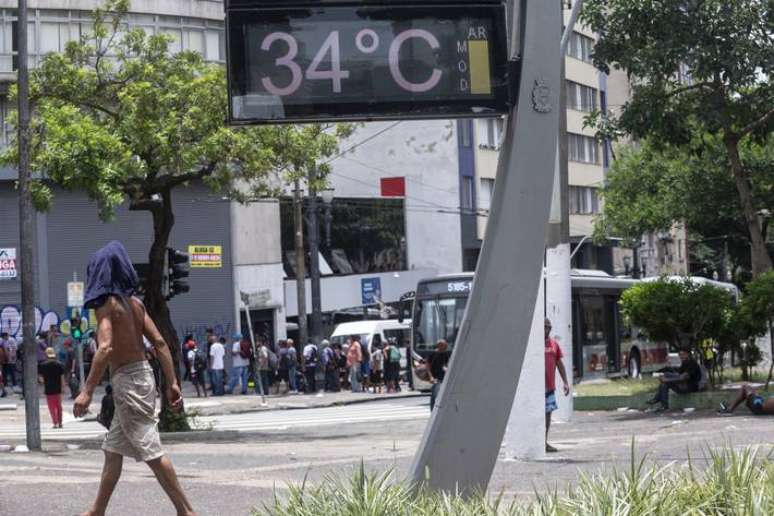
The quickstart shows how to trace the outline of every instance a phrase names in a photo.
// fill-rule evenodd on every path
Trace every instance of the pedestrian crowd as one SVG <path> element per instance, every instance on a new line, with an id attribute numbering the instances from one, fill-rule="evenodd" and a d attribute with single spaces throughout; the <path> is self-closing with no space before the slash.
<path id="1" fill-rule="evenodd" d="M 81 389 L 80 372 L 82 358 L 84 378 L 88 376 L 97 346 L 95 335 L 91 332 L 81 335 L 79 340 L 76 336 L 63 334 L 57 325 L 51 325 L 48 330 L 38 333 L 36 337 L 37 380 L 43 387 L 54 428 L 62 428 L 62 397 L 66 385 L 72 399 L 76 398 Z M 25 354 L 22 340 L 18 341 L 6 332 L 1 332 L 0 337 L 0 397 L 5 397 L 16 392 L 24 399 L 24 366 Z M 80 324 L 80 319 L 74 318 L 70 323 L 72 327 Z M 78 344 L 82 344 L 82 354 L 78 353 Z"/>
<path id="2" fill-rule="evenodd" d="M 190 381 L 196 389 L 197 397 L 218 396 L 240 393 L 245 396 L 251 388 L 257 394 L 268 395 L 328 392 L 339 392 L 344 389 L 354 392 L 392 393 L 400 391 L 401 351 L 395 342 L 381 342 L 381 337 L 377 335 L 369 346 L 362 344 L 360 336 L 354 335 L 342 343 L 332 343 L 324 339 L 319 346 L 311 342 L 301 347 L 291 339 L 281 339 L 275 344 L 262 337 L 258 337 L 254 346 L 249 338 L 238 333 L 232 335 L 230 343 L 225 337 L 216 335 L 213 329 L 206 329 L 205 342 L 198 343 L 192 335 L 186 335 L 182 344 L 185 381 Z"/>

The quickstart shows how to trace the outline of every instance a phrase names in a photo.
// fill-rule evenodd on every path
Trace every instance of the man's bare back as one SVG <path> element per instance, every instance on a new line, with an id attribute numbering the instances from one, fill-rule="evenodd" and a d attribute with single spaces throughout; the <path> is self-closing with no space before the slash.
<path id="1" fill-rule="evenodd" d="M 144 345 L 142 339 L 145 314 L 144 305 L 136 298 L 122 299 L 116 296 L 110 296 L 106 302 L 97 310 L 97 319 L 110 318 L 110 325 L 112 350 L 108 357 L 109 366 L 111 371 L 115 371 L 126 364 L 146 360 Z"/>

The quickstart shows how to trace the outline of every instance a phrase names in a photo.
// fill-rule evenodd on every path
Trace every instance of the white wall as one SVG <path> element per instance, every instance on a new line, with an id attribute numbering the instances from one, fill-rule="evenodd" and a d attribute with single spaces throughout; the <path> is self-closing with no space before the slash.
<path id="1" fill-rule="evenodd" d="M 365 124 L 340 146 L 341 150 L 352 149 L 332 162 L 333 169 L 330 179 L 336 197 L 380 197 L 380 179 L 384 177 L 406 177 L 406 228 L 408 263 L 410 269 L 431 269 L 441 273 L 453 273 L 462 271 L 462 260 L 458 155 L 456 123 L 449 120 L 431 121 L 376 122 Z"/>

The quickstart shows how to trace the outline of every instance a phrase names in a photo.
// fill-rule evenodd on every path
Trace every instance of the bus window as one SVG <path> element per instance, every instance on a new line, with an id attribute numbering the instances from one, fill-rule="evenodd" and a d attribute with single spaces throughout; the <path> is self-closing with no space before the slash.
<path id="1" fill-rule="evenodd" d="M 444 299 L 428 299 L 414 301 L 417 308 L 417 316 L 415 326 L 415 333 L 414 350 L 418 352 L 428 352 L 434 350 L 437 341 L 444 338 L 449 344 L 450 348 L 453 348 L 463 316 L 467 300 L 466 298 L 446 298 Z"/>

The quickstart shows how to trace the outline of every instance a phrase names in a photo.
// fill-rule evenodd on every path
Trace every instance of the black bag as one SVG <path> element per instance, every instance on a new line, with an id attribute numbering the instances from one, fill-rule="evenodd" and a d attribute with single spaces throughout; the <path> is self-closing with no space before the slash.
<path id="1" fill-rule="evenodd" d="M 71 393 L 71 398 L 74 399 L 80 394 L 80 382 L 76 374 L 71 374 L 68 381 L 68 385 Z"/>
<path id="2" fill-rule="evenodd" d="M 196 371 L 207 370 L 207 363 L 206 356 L 202 353 L 196 352 L 194 359 L 194 368 Z"/>
<path id="3" fill-rule="evenodd" d="M 97 421 L 108 430 L 110 429 L 115 410 L 115 406 L 111 386 L 106 386 L 105 394 L 102 399 L 100 411 L 97 417 Z"/>

